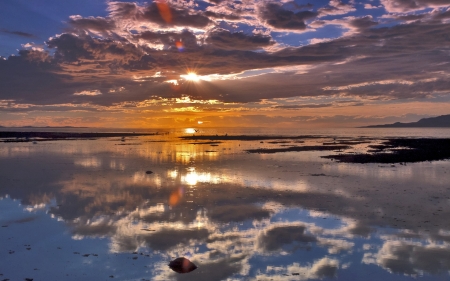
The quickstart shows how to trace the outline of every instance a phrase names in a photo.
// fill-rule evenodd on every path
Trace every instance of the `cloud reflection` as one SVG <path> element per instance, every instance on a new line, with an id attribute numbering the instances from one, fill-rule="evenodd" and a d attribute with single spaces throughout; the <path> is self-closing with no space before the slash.
<path id="1" fill-rule="evenodd" d="M 449 231 L 446 182 L 437 180 L 445 175 L 446 163 L 421 163 L 408 165 L 398 173 L 397 181 L 376 175 L 385 168 L 376 166 L 361 166 L 325 162 L 315 154 L 260 156 L 241 153 L 218 153 L 217 158 L 208 158 L 202 152 L 206 144 L 186 144 L 178 140 L 162 143 L 144 142 L 145 138 L 139 140 L 143 145 L 127 146 L 115 146 L 120 140 L 100 141 L 86 145 L 87 141 L 49 146 L 44 150 L 30 144 L 18 144 L 17 150 L 10 146 L 2 158 L 0 195 L 18 199 L 27 207 L 38 206 L 67 225 L 73 238 L 82 243 L 93 238 L 106 238 L 109 253 L 147 252 L 155 260 L 153 280 L 179 279 L 163 262 L 183 255 L 199 266 L 187 279 L 194 280 L 222 280 L 228 278 L 256 280 L 301 280 L 339 277 L 341 270 L 355 271 L 353 264 L 360 264 L 362 255 L 368 269 L 381 268 L 386 272 L 410 275 L 429 274 L 444 274 L 450 267 Z M 424 170 L 433 168 L 435 175 L 422 177 Z M 250 142 L 241 146 L 275 145 Z M 235 144 L 221 143 L 219 147 L 234 148 Z M 188 155 L 188 159 L 176 157 L 177 153 Z M 149 169 L 155 172 L 149 176 L 144 172 Z M 23 168 L 29 173 L 25 178 Z M 421 188 L 426 182 L 428 189 Z"/>

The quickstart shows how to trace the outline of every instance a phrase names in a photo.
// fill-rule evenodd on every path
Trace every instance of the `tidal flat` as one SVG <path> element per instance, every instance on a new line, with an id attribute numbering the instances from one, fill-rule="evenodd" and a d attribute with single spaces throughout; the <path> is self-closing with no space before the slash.
<path id="1" fill-rule="evenodd" d="M 425 138 L 415 134 L 405 134 L 399 137 L 375 133 L 363 135 L 360 131 L 350 134 L 239 134 L 222 131 L 192 134 L 177 132 L 162 134 L 97 136 L 95 140 L 87 139 L 6 142 L 0 143 L 0 280 L 169 280 L 412 280 L 448 280 L 450 268 L 450 164 L 448 154 L 448 131 L 428 134 Z M 195 264 L 195 270 L 187 273 L 177 273 L 168 264 L 182 256 Z"/>

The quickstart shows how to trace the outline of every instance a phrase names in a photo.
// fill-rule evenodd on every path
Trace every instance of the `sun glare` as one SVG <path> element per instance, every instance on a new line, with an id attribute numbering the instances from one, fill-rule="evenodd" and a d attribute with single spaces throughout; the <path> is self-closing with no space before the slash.
<path id="1" fill-rule="evenodd" d="M 189 81 L 197 82 L 201 79 L 200 78 L 196 73 L 190 72 L 186 75 L 181 75 L 182 78 Z"/>

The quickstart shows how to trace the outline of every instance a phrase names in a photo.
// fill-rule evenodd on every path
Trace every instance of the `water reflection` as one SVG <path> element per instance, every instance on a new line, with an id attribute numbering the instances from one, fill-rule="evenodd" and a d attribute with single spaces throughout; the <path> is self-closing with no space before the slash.
<path id="1" fill-rule="evenodd" d="M 258 142 L 227 142 L 218 144 L 212 156 L 210 144 L 190 144 L 173 138 L 163 142 L 151 142 L 149 138 L 143 137 L 128 141 L 140 145 L 120 145 L 122 140 L 70 141 L 34 145 L 25 143 L 1 144 L 0 151 L 0 211 L 0 239 L 14 241 L 3 244 L 0 258 L 7 263 L 0 274 L 12 280 L 28 278 L 25 273 L 43 279 L 54 276 L 48 264 L 38 262 L 35 249 L 52 248 L 48 252 L 40 251 L 41 256 L 61 257 L 51 262 L 53 267 L 64 268 L 65 280 L 79 280 L 82 270 L 87 272 L 84 279 L 103 280 L 112 274 L 118 280 L 223 280 L 230 278 L 237 280 L 302 280 L 335 278 L 339 280 L 362 279 L 369 274 L 379 279 L 392 275 L 394 279 L 402 280 L 410 276 L 427 276 L 429 280 L 447 278 L 450 267 L 450 242 L 448 161 L 390 166 L 334 163 L 320 158 L 321 152 L 287 153 L 280 155 L 248 155 L 243 150 L 262 145 Z M 198 266 L 195 271 L 180 275 L 167 266 L 175 257 L 185 257 Z M 18 263 L 24 270 L 14 271 L 7 268 Z M 41 235 L 34 236 L 34 228 L 46 229 Z M 31 244 L 31 251 L 20 247 Z"/>

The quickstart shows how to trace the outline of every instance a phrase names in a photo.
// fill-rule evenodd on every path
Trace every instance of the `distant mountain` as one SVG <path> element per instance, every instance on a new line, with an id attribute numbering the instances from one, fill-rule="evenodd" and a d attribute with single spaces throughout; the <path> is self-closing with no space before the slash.
<path id="1" fill-rule="evenodd" d="M 397 122 L 392 124 L 377 125 L 365 126 L 362 128 L 396 128 L 429 127 L 446 127 L 450 128 L 450 115 L 444 115 L 440 116 L 420 119 L 418 122 L 406 123 Z"/>

